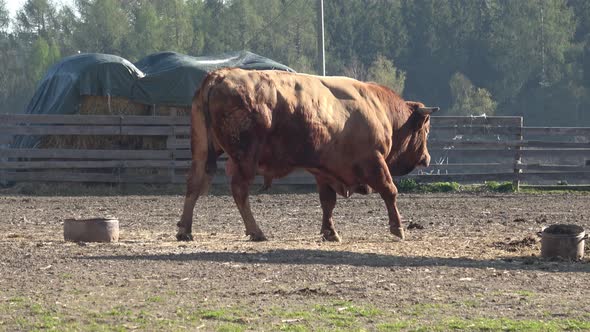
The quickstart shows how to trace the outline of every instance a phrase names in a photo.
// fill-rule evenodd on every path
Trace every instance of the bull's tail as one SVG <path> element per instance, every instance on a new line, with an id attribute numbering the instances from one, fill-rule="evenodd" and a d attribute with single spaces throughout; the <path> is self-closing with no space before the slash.
<path id="1" fill-rule="evenodd" d="M 192 163 L 188 176 L 185 200 L 181 218 L 177 225 L 178 227 L 177 240 L 192 240 L 192 227 L 193 211 L 197 200 L 199 196 L 207 192 L 214 174 L 217 168 L 216 162 L 218 154 L 217 153 L 211 129 L 211 117 L 209 111 L 209 97 L 214 86 L 220 77 L 214 73 L 207 75 L 207 76 L 193 98 L 191 113 L 191 130 L 190 135 Z"/>

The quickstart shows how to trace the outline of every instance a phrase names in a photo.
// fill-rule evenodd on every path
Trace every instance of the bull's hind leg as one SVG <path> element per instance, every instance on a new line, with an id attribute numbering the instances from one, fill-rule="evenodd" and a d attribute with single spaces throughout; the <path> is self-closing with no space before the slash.
<path id="1" fill-rule="evenodd" d="M 321 206 L 322 210 L 322 223 L 321 232 L 323 240 L 329 241 L 340 242 L 340 237 L 335 229 L 334 224 L 332 217 L 334 208 L 336 203 L 336 193 L 329 184 L 324 182 L 320 179 L 316 177 L 320 199 Z"/>
<path id="2" fill-rule="evenodd" d="M 178 229 L 176 237 L 178 241 L 192 241 L 193 239 L 192 233 L 193 213 L 195 205 L 200 195 L 207 189 L 211 176 L 207 175 L 205 171 L 204 161 L 192 161 L 191 168 L 187 181 L 187 187 L 184 204 L 182 215 L 180 220 L 177 224 Z"/>
<path id="3" fill-rule="evenodd" d="M 375 161 L 369 162 L 363 170 L 366 177 L 366 183 L 372 188 L 379 193 L 385 203 L 388 213 L 389 224 L 391 233 L 403 240 L 405 236 L 401 221 L 401 217 L 396 206 L 396 199 L 398 194 L 398 190 L 394 184 L 388 168 L 382 156 L 380 154 Z"/>
<path id="4" fill-rule="evenodd" d="M 250 240 L 255 241 L 263 241 L 267 240 L 265 236 L 258 226 L 253 216 L 249 202 L 249 190 L 250 184 L 254 178 L 256 173 L 256 164 L 253 160 L 244 161 L 237 163 L 232 160 L 227 160 L 237 166 L 237 171 L 232 175 L 231 182 L 231 188 L 233 197 L 243 220 L 246 228 L 245 232 L 247 236 L 250 236 Z M 256 159 L 254 158 L 247 158 L 250 159 Z"/>

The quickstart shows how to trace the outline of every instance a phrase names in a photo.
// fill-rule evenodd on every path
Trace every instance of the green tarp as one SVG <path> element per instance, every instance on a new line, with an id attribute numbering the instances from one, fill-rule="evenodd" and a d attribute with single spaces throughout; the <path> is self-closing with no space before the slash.
<path id="1" fill-rule="evenodd" d="M 77 114 L 82 95 L 123 97 L 136 102 L 147 104 L 190 107 L 193 95 L 208 71 L 224 67 L 237 67 L 245 69 L 272 69 L 292 71 L 289 67 L 250 52 L 243 51 L 223 54 L 219 56 L 194 57 L 172 52 L 163 52 L 150 55 L 134 64 L 123 58 L 114 55 L 93 53 L 76 55 L 65 58 L 51 68 L 40 82 L 36 92 L 25 110 L 26 114 Z"/>
<path id="2" fill-rule="evenodd" d="M 81 98 L 85 95 L 123 97 L 135 102 L 151 105 L 190 107 L 194 93 L 208 72 L 222 67 L 237 67 L 245 69 L 294 71 L 288 67 L 272 60 L 247 51 L 242 51 L 213 56 L 194 57 L 172 52 L 164 52 L 152 54 L 133 64 L 127 60 L 115 55 L 91 53 L 74 55 L 63 59 L 49 70 L 40 82 L 34 95 L 25 110 L 24 114 L 78 114 Z M 18 136 L 13 141 L 12 148 L 31 148 L 37 146 L 40 136 Z"/>

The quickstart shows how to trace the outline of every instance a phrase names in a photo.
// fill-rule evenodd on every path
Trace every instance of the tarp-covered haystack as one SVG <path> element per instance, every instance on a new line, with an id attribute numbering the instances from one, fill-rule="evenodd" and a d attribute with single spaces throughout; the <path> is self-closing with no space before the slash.
<path id="1" fill-rule="evenodd" d="M 25 114 L 102 114 L 125 115 L 164 115 L 187 114 L 190 107 L 193 95 L 207 73 L 213 70 L 224 67 L 236 67 L 247 69 L 267 70 L 272 69 L 292 71 L 289 67 L 250 52 L 242 51 L 213 56 L 194 57 L 173 52 L 163 52 L 150 55 L 134 63 L 115 55 L 93 53 L 76 55 L 65 58 L 51 68 L 40 82 L 37 90 L 25 110 Z M 15 139 L 16 148 L 29 148 L 39 145 L 39 138 Z M 56 145 L 55 138 L 52 138 L 52 146 Z"/>

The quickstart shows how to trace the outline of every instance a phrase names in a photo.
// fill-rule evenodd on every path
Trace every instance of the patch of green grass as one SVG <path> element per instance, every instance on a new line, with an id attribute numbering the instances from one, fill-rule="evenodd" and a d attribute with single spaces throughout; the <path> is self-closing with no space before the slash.
<path id="1" fill-rule="evenodd" d="M 238 332 L 245 331 L 282 331 L 295 332 L 318 331 L 457 331 L 575 331 L 590 330 L 590 317 L 582 313 L 576 316 L 572 315 L 576 319 L 555 319 L 549 314 L 538 320 L 519 320 L 503 318 L 471 318 L 456 317 L 458 310 L 457 306 L 477 306 L 478 302 L 472 299 L 450 303 L 421 303 L 412 305 L 393 311 L 351 301 L 317 302 L 310 302 L 282 307 L 195 307 L 191 306 L 166 309 L 162 306 L 146 305 L 139 308 L 132 306 L 121 306 L 107 307 L 102 311 L 91 311 L 83 307 L 75 309 L 69 305 L 65 313 L 60 306 L 48 305 L 17 297 L 0 304 L 0 317 L 15 317 L 13 321 L 0 323 L 0 329 L 35 331 L 46 330 L 71 331 L 108 331 L 153 330 L 171 331 L 194 330 L 198 327 L 206 331 Z M 532 297 L 535 293 L 526 290 L 499 293 L 501 295 Z"/>
<path id="2" fill-rule="evenodd" d="M 65 319 L 58 313 L 52 309 L 48 309 L 37 303 L 31 303 L 28 299 L 14 298 L 11 299 L 11 303 L 17 303 L 19 311 L 27 318 L 23 319 L 20 318 L 16 320 L 16 324 L 24 330 L 49 330 L 72 331 L 76 329 L 65 324 Z"/>
<path id="3" fill-rule="evenodd" d="M 98 317 L 105 315 L 107 316 L 118 317 L 127 317 L 131 315 L 132 314 L 131 310 L 128 309 L 123 306 L 117 306 L 102 314 L 98 314 Z"/>
<path id="4" fill-rule="evenodd" d="M 204 320 L 208 320 L 212 321 L 221 322 L 228 326 L 241 325 L 245 324 L 249 321 L 249 317 L 254 319 L 257 313 L 249 312 L 242 310 L 238 308 L 223 308 L 221 309 L 201 309 L 194 311 L 190 312 L 184 311 L 181 315 L 188 318 L 189 321 Z M 179 315 L 179 311 L 177 309 L 177 315 Z M 229 324 L 225 324 L 226 323 L 231 323 Z"/>
<path id="5" fill-rule="evenodd" d="M 215 330 L 218 332 L 241 332 L 245 330 L 246 328 L 242 325 L 240 325 L 232 323 L 226 323 L 221 325 Z"/>
<path id="6" fill-rule="evenodd" d="M 198 312 L 198 314 L 201 318 L 208 319 L 224 320 L 228 320 L 229 314 L 224 310 L 202 310 Z"/>
<path id="7" fill-rule="evenodd" d="M 427 192 L 452 192 L 459 191 L 460 187 L 460 185 L 456 182 L 435 182 L 437 183 L 426 184 L 422 185 L 422 191 Z"/>
<path id="8" fill-rule="evenodd" d="M 8 302 L 11 304 L 20 304 L 25 302 L 27 300 L 23 297 L 13 297 L 8 300 Z"/>
<path id="9" fill-rule="evenodd" d="M 515 294 L 525 297 L 531 297 L 535 296 L 535 293 L 531 291 L 525 290 L 519 290 L 514 292 L 517 293 Z"/>
<path id="10" fill-rule="evenodd" d="M 402 312 L 408 315 L 418 317 L 435 314 L 449 308 L 450 306 L 449 304 L 427 303 L 419 303 L 411 306 L 403 310 Z"/>
<path id="11" fill-rule="evenodd" d="M 452 318 L 444 321 L 435 328 L 440 329 L 450 329 L 470 331 L 547 331 L 580 330 L 590 329 L 590 322 L 584 322 L 576 320 L 556 320 L 552 321 L 532 320 L 515 320 L 502 318 L 496 319 L 482 318 L 470 320 Z"/>
<path id="12" fill-rule="evenodd" d="M 465 300 L 460 303 L 460 306 L 471 308 L 474 308 L 480 305 L 480 302 L 477 300 Z"/>
<path id="13" fill-rule="evenodd" d="M 310 331 L 305 325 L 299 324 L 282 324 L 279 328 L 280 331 L 291 332 L 305 332 Z"/>
<path id="14" fill-rule="evenodd" d="M 354 326 L 357 320 L 352 316 L 344 312 L 345 309 L 338 308 L 332 305 L 316 305 L 313 310 L 316 314 L 316 317 L 323 321 L 327 322 L 334 327 L 345 328 L 350 328 Z"/>
<path id="15" fill-rule="evenodd" d="M 443 192 L 452 192 L 459 191 L 462 187 L 456 182 L 438 182 L 427 184 L 421 184 L 417 183 L 414 179 L 402 179 L 395 184 L 400 192 L 418 192 L 422 193 Z"/>
<path id="16" fill-rule="evenodd" d="M 487 190 L 495 192 L 513 192 L 516 190 L 515 189 L 512 182 L 504 182 L 490 181 L 486 181 L 484 184 L 484 188 Z"/>
<path id="17" fill-rule="evenodd" d="M 395 184 L 400 192 L 413 192 L 418 191 L 418 189 L 420 185 L 413 179 L 402 179 Z"/>
<path id="18" fill-rule="evenodd" d="M 382 332 L 391 332 L 405 330 L 413 326 L 416 326 L 416 321 L 405 320 L 403 321 L 399 321 L 391 323 L 382 323 L 377 325 L 377 331 Z"/>
<path id="19" fill-rule="evenodd" d="M 271 316 L 275 317 L 279 317 L 282 319 L 295 319 L 306 320 L 312 317 L 311 311 L 297 310 L 292 311 L 276 307 L 272 307 L 269 311 Z"/>
<path id="20" fill-rule="evenodd" d="M 151 296 L 146 299 L 147 302 L 156 303 L 160 303 L 164 302 L 164 299 L 160 296 Z"/>

